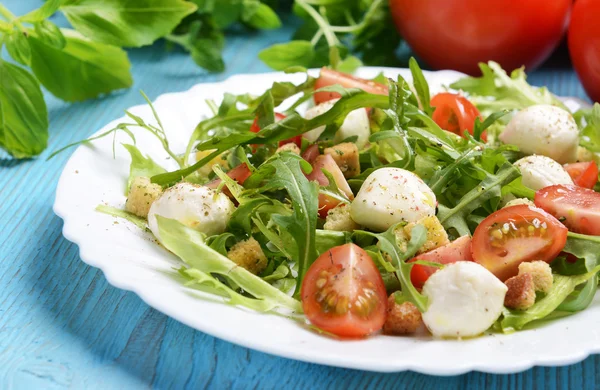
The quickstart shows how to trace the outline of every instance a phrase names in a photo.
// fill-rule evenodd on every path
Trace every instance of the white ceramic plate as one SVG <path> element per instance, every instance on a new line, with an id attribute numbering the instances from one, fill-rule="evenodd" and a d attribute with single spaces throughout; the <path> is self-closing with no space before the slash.
<path id="1" fill-rule="evenodd" d="M 510 335 L 491 335 L 463 341 L 437 340 L 430 337 L 392 337 L 380 335 L 358 341 L 339 341 L 318 335 L 283 317 L 256 313 L 223 304 L 219 299 L 185 287 L 174 278 L 174 268 L 181 266 L 178 259 L 154 243 L 150 234 L 141 231 L 129 223 L 95 211 L 95 207 L 100 204 L 122 207 L 125 201 L 124 189 L 130 162 L 127 152 L 117 144 L 116 158 L 112 158 L 112 139 L 106 138 L 77 149 L 66 165 L 58 184 L 54 212 L 64 220 L 63 235 L 79 246 L 82 261 L 103 271 L 109 283 L 117 287 L 135 292 L 149 305 L 194 328 L 214 336 L 246 347 L 289 358 L 328 365 L 384 372 L 411 370 L 423 373 L 441 375 L 459 374 L 473 370 L 495 373 L 509 373 L 524 370 L 536 365 L 565 365 L 582 360 L 591 353 L 600 352 L 600 300 L 596 299 L 588 310 L 570 317 L 552 322 L 543 327 Z M 202 116 L 209 113 L 203 100 L 211 98 L 219 102 L 224 92 L 261 94 L 274 81 L 302 81 L 303 75 L 268 74 L 238 75 L 219 83 L 196 85 L 188 91 L 161 95 L 154 103 L 175 151 L 183 151 L 189 135 Z M 142 130 L 135 133 L 140 149 L 168 168 L 174 168 L 157 141 Z M 426 73 L 434 91 L 460 77 L 459 73 L 448 71 Z M 407 70 L 388 68 L 363 68 L 357 75 L 364 77 L 373 77 L 382 71 L 390 78 L 400 74 L 410 79 Z M 148 106 L 134 106 L 131 111 L 149 122 L 154 123 Z M 122 118 L 107 125 L 100 133 L 127 119 Z M 119 136 L 116 141 L 129 142 L 128 138 Z"/>

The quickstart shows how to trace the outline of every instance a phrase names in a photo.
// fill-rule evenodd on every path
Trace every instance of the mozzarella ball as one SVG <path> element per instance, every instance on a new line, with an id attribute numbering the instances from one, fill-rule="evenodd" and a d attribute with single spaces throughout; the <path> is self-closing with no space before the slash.
<path id="1" fill-rule="evenodd" d="M 511 120 L 504 131 L 499 137 L 502 142 L 518 146 L 523 153 L 530 154 L 539 154 L 549 157 L 562 164 L 575 161 L 579 142 L 579 131 L 573 116 L 568 112 L 558 107 L 547 105 L 535 105 L 526 108 L 517 113 Z"/>
<path id="2" fill-rule="evenodd" d="M 423 315 L 423 321 L 433 335 L 439 337 L 456 337 L 454 338 L 477 336 L 491 327 L 501 314 L 504 306 L 504 300 L 507 290 L 506 285 L 484 267 L 474 262 L 468 261 L 460 261 L 446 266 L 429 277 L 424 286 L 422 292 L 429 300 L 429 307 Z"/>
<path id="3" fill-rule="evenodd" d="M 354 221 L 374 231 L 384 231 L 399 222 L 416 222 L 422 218 L 435 215 L 436 200 L 435 195 L 432 191 L 418 176 L 411 172 L 400 168 L 383 168 L 375 171 L 367 177 L 352 203 L 351 216 Z"/>
<path id="4" fill-rule="evenodd" d="M 370 133 L 370 124 L 367 112 L 363 107 L 350 112 L 346 117 L 340 128 L 337 131 L 334 137 L 334 142 L 339 143 L 351 137 L 357 136 L 355 143 L 360 150 L 367 144 Z M 337 100 L 330 100 L 308 109 L 304 115 L 305 119 L 312 119 L 326 112 L 332 108 Z M 324 131 L 326 126 L 321 126 L 304 133 L 303 137 L 310 142 L 315 142 Z"/>
<path id="5" fill-rule="evenodd" d="M 522 184 L 527 187 L 536 191 L 542 188 L 553 185 L 562 184 L 574 184 L 570 176 L 560 164 L 548 157 L 539 155 L 533 155 L 520 159 L 513 164 L 521 171 L 522 177 Z"/>
<path id="6" fill-rule="evenodd" d="M 150 229 L 160 242 L 158 225 L 156 216 L 159 215 L 163 217 L 176 220 L 188 226 L 209 236 L 223 233 L 235 207 L 229 198 L 224 194 L 204 186 L 200 186 L 190 183 L 182 182 L 166 190 L 152 205 L 148 214 L 148 224 Z"/>

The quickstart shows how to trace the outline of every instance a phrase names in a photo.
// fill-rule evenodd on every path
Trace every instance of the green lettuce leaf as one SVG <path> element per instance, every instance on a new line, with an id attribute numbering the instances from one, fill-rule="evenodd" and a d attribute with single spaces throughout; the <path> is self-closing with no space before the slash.
<path id="1" fill-rule="evenodd" d="M 193 279 L 195 283 L 206 284 L 218 289 L 229 297 L 229 303 L 242 306 L 261 311 L 269 311 L 279 308 L 285 308 L 298 313 L 302 312 L 302 307 L 299 301 L 284 293 L 259 277 L 249 272 L 218 252 L 212 249 L 207 245 L 203 234 L 182 224 L 177 221 L 157 216 L 158 226 L 162 244 L 186 263 L 190 267 L 183 271 Z M 246 297 L 227 286 L 213 275 L 221 275 L 232 282 L 253 298 Z"/>
<path id="2" fill-rule="evenodd" d="M 521 311 L 517 310 L 505 309 L 503 315 L 503 319 L 499 322 L 503 332 L 507 333 L 522 329 L 526 325 L 534 321 L 542 319 L 553 313 L 566 298 L 574 291 L 577 286 L 582 284 L 595 277 L 600 270 L 600 266 L 595 268 L 590 272 L 580 275 L 572 276 L 554 275 L 554 280 L 552 288 L 544 297 L 540 299 L 531 307 L 526 310 Z"/>
<path id="3" fill-rule="evenodd" d="M 451 88 L 469 93 L 469 98 L 480 110 L 484 117 L 498 111 L 519 109 L 538 104 L 548 104 L 566 108 L 561 101 L 554 96 L 544 87 L 534 87 L 527 83 L 524 68 L 515 69 L 509 76 L 498 63 L 491 61 L 487 64 L 483 63 L 478 64 L 482 72 L 482 77 L 465 77 L 450 85 Z"/>
<path id="4" fill-rule="evenodd" d="M 151 177 L 154 175 L 166 172 L 166 170 L 149 157 L 144 157 L 144 156 L 135 145 L 127 144 L 122 144 L 129 153 L 131 157 L 130 172 L 126 187 L 126 195 L 127 195 L 133 181 L 136 177 Z"/>

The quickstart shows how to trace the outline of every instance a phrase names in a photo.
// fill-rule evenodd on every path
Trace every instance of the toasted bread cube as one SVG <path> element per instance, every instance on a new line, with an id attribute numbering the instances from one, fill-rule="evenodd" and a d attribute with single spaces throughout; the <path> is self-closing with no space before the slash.
<path id="1" fill-rule="evenodd" d="M 430 251 L 432 250 L 450 243 L 447 233 L 436 216 L 429 216 L 419 220 L 415 223 L 410 223 L 405 226 L 404 229 L 407 239 L 410 240 L 412 229 L 418 224 L 424 225 L 427 229 L 427 240 L 418 252 L 418 254 Z"/>
<path id="2" fill-rule="evenodd" d="M 359 153 L 357 145 L 351 142 L 345 142 L 326 149 L 324 150 L 324 154 L 330 154 L 344 175 L 345 178 L 350 178 L 360 174 L 360 168 Z"/>
<path id="3" fill-rule="evenodd" d="M 151 182 L 149 178 L 140 176 L 134 178 L 130 187 L 128 197 L 125 206 L 126 211 L 127 211 L 143 218 L 147 218 L 149 210 L 153 202 L 160 197 L 163 191 L 162 187 L 159 185 Z"/>
<path id="4" fill-rule="evenodd" d="M 226 171 L 229 167 L 225 153 L 222 153 L 214 158 L 202 167 L 197 170 L 204 177 L 208 177 L 213 171 L 213 166 L 218 164 Z M 214 152 L 216 150 L 206 150 L 204 151 L 198 151 L 195 156 L 196 161 L 199 161 Z"/>
<path id="5" fill-rule="evenodd" d="M 410 302 L 405 302 L 401 304 L 396 303 L 393 293 L 388 297 L 388 301 L 385 322 L 383 326 L 383 333 L 390 335 L 401 335 L 413 333 L 419 328 L 422 323 L 422 315 L 415 305 Z"/>
<path id="6" fill-rule="evenodd" d="M 258 274 L 264 270 L 268 263 L 267 259 L 259 243 L 252 237 L 247 240 L 239 242 L 232 247 L 227 253 L 227 257 L 238 265 L 246 269 L 254 274 Z"/>
<path id="7" fill-rule="evenodd" d="M 533 278 L 530 273 L 520 273 L 519 275 L 512 277 L 505 281 L 505 283 L 508 288 L 505 297 L 504 305 L 510 309 L 524 310 L 532 306 L 535 302 L 536 297 Z"/>
<path id="8" fill-rule="evenodd" d="M 532 274 L 533 282 L 535 291 L 540 291 L 545 293 L 549 292 L 553 284 L 553 278 L 552 271 L 549 264 L 543 261 L 534 261 L 530 262 L 524 262 L 519 265 L 519 275 L 526 273 Z"/>
<path id="9" fill-rule="evenodd" d="M 323 228 L 326 230 L 343 231 L 347 231 L 351 232 L 360 228 L 360 226 L 351 218 L 350 211 L 350 204 L 341 203 L 341 204 L 332 209 L 328 211 Z"/>
<path id="10" fill-rule="evenodd" d="M 301 149 L 294 143 L 288 143 L 279 147 L 276 151 L 276 153 L 289 152 L 299 155 L 301 154 Z"/>

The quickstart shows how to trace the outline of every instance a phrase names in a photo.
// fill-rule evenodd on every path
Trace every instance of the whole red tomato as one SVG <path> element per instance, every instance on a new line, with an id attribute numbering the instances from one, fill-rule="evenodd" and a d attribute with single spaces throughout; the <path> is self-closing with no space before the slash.
<path id="1" fill-rule="evenodd" d="M 438 69 L 453 69 L 470 74 L 479 74 L 478 63 L 493 60 L 500 63 L 508 71 L 524 65 L 529 69 L 534 68 L 539 65 L 548 57 L 558 44 L 566 28 L 572 0 L 390 0 L 391 11 L 398 30 L 418 56 L 431 66 Z"/>
<path id="2" fill-rule="evenodd" d="M 600 101 L 600 24 L 598 19 L 600 16 L 600 1 L 596 0 L 577 0 L 574 5 L 569 28 L 568 39 L 568 44 L 571 57 L 574 66 L 589 96 L 595 101 Z"/>

